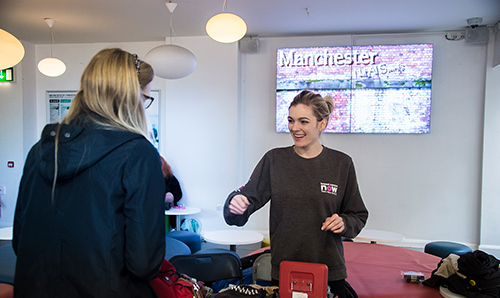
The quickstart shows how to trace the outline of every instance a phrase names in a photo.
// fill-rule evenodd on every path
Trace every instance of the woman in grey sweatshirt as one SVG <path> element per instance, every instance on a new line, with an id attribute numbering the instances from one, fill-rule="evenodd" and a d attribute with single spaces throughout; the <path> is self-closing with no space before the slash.
<path id="1" fill-rule="evenodd" d="M 249 216 L 270 201 L 270 231 L 272 262 L 272 277 L 276 285 L 279 279 L 279 265 L 284 260 L 327 264 L 329 269 L 328 278 L 332 291 L 341 298 L 345 296 L 344 284 L 347 277 L 341 237 L 354 238 L 361 230 L 367 221 L 368 213 L 361 196 L 358 186 L 353 161 L 347 154 L 322 146 L 319 139 L 322 130 L 326 128 L 330 114 L 333 110 L 333 102 L 329 96 L 325 97 L 310 91 L 303 91 L 292 100 L 289 110 L 289 129 L 294 142 L 293 146 L 273 149 L 267 152 L 259 162 L 246 185 L 232 192 L 227 198 L 224 209 L 224 216 L 227 223 L 231 225 L 243 226 L 248 220 Z"/>

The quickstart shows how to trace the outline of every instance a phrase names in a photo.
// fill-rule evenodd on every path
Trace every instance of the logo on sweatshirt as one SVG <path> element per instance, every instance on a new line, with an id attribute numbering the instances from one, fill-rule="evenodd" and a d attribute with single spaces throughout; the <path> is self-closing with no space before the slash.
<path id="1" fill-rule="evenodd" d="M 327 183 L 320 183 L 321 191 L 321 192 L 330 194 L 335 195 L 337 195 L 338 187 L 338 185 Z"/>

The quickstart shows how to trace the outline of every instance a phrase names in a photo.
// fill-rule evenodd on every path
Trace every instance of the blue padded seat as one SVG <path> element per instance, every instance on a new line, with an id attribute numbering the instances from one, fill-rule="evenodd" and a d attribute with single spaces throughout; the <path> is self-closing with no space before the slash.
<path id="1" fill-rule="evenodd" d="M 426 244 L 424 248 L 424 252 L 443 258 L 445 258 L 452 253 L 458 255 L 462 255 L 469 252 L 474 252 L 471 248 L 463 244 L 447 241 L 435 241 Z"/>
<path id="2" fill-rule="evenodd" d="M 165 251 L 165 259 L 168 260 L 172 257 L 176 255 L 186 255 L 191 254 L 191 250 L 190 249 L 186 244 L 181 241 L 174 238 L 169 237 L 165 237 L 166 248 Z"/>
<path id="3" fill-rule="evenodd" d="M 192 253 L 194 253 L 200 250 L 201 248 L 201 236 L 193 232 L 187 231 L 172 231 L 166 233 L 166 237 L 174 238 L 181 241 L 187 245 L 188 245 Z"/>
<path id="4" fill-rule="evenodd" d="M 5 283 L 13 285 L 14 280 L 15 268 L 17 257 L 14 252 L 11 244 L 0 247 L 0 283 Z"/>

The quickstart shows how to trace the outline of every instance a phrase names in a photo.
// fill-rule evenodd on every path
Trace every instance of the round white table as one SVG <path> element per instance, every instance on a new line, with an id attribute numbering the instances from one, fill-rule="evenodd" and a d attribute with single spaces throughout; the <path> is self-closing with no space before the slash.
<path id="1" fill-rule="evenodd" d="M 467 297 L 453 292 L 448 289 L 447 287 L 441 286 L 440 286 L 439 290 L 441 295 L 446 298 L 465 298 Z"/>
<path id="2" fill-rule="evenodd" d="M 354 238 L 357 240 L 362 240 L 369 241 L 372 243 L 377 243 L 378 241 L 385 242 L 395 242 L 400 241 L 404 239 L 404 235 L 397 233 L 388 231 L 378 230 L 363 229 L 358 235 L 358 236 Z"/>
<path id="3" fill-rule="evenodd" d="M 180 230 L 180 225 L 181 227 L 180 220 L 180 216 L 184 215 L 188 215 L 200 213 L 202 209 L 195 207 L 179 206 L 175 206 L 166 211 L 165 209 L 165 215 L 171 215 L 176 216 L 176 230 Z"/>
<path id="4" fill-rule="evenodd" d="M 8 227 L 4 228 L 0 228 L 0 240 L 12 240 L 13 236 L 13 227 Z"/>
<path id="5" fill-rule="evenodd" d="M 264 238 L 262 234 L 255 231 L 244 230 L 236 229 L 230 229 L 226 230 L 222 230 L 207 232 L 203 234 L 203 238 L 208 242 L 217 244 L 230 245 L 230 249 L 233 251 L 236 251 L 236 245 L 240 245 L 251 244 L 261 242 Z"/>

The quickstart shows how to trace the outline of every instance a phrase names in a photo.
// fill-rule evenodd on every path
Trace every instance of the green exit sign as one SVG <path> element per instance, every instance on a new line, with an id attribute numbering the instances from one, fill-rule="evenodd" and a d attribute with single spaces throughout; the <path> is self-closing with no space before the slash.
<path id="1" fill-rule="evenodd" d="M 14 73 L 13 68 L 8 68 L 6 69 L 0 70 L 0 82 L 12 82 L 14 77 Z"/>

